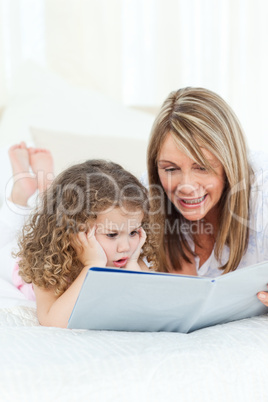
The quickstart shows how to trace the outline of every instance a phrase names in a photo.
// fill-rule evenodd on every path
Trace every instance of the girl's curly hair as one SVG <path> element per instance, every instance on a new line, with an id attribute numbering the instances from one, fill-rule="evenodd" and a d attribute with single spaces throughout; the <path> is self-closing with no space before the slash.
<path id="1" fill-rule="evenodd" d="M 99 213 L 114 207 L 123 207 L 126 212 L 141 210 L 144 212 L 143 227 L 147 234 L 147 239 L 143 248 L 143 253 L 149 261 L 154 261 L 154 246 L 150 244 L 149 215 L 149 205 L 147 191 L 137 178 L 117 164 L 102 160 L 91 160 L 75 165 L 67 169 L 57 176 L 50 187 L 43 193 L 41 201 L 23 228 L 19 241 L 19 250 L 16 255 L 19 259 L 19 273 L 24 281 L 46 289 L 54 289 L 55 295 L 59 296 L 66 290 L 79 274 L 83 267 L 72 244 L 73 235 L 82 230 L 87 230 L 90 224 L 96 220 Z"/>

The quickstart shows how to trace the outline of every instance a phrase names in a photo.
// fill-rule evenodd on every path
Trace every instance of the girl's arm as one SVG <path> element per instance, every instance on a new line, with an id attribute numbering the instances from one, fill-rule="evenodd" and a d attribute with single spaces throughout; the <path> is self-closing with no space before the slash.
<path id="1" fill-rule="evenodd" d="M 50 326 L 66 328 L 68 324 L 68 321 L 87 273 L 89 266 L 85 266 L 79 275 L 71 285 L 61 296 L 57 297 L 54 292 L 54 290 L 47 290 L 37 286 L 33 285 L 36 298 L 37 308 L 37 316 L 40 324 L 44 326 Z"/>
<path id="2" fill-rule="evenodd" d="M 35 285 L 34 284 L 34 289 L 36 297 L 38 319 L 41 325 L 48 326 L 52 326 L 66 328 L 68 324 L 68 321 L 74 307 L 76 301 L 89 268 L 95 266 L 101 266 L 105 267 L 107 262 L 107 258 L 104 252 L 94 235 L 95 228 L 87 234 L 83 232 L 78 233 L 78 238 L 80 245 L 77 249 L 78 256 L 84 267 L 78 276 L 66 291 L 59 297 L 56 296 L 53 289 L 49 290 L 44 289 Z"/>

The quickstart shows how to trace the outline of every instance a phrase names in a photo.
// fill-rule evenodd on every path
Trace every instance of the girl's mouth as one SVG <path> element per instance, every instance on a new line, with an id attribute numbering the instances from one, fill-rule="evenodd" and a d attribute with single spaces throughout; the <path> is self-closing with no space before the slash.
<path id="1" fill-rule="evenodd" d="M 179 201 L 181 205 L 187 208 L 195 208 L 201 206 L 204 202 L 207 196 L 207 194 L 206 194 L 203 196 L 198 198 L 192 199 L 185 199 L 179 198 Z"/>
<path id="2" fill-rule="evenodd" d="M 120 268 L 125 266 L 127 264 L 128 258 L 123 258 L 116 261 L 113 261 L 114 266 L 116 267 L 120 267 Z"/>

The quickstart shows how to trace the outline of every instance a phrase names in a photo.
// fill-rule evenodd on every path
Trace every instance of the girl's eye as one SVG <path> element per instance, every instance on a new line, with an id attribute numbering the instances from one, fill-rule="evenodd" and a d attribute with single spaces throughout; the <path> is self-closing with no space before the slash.
<path id="1" fill-rule="evenodd" d="M 136 230 L 135 230 L 131 232 L 130 235 L 132 237 L 133 237 L 139 234 L 140 233 Z"/>
<path id="2" fill-rule="evenodd" d="M 109 233 L 105 235 L 109 238 L 115 238 L 117 235 L 117 233 Z"/>

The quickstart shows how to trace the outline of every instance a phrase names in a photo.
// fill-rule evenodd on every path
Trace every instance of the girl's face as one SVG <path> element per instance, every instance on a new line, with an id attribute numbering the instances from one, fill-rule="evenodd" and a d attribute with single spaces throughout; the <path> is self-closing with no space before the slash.
<path id="1" fill-rule="evenodd" d="M 99 214 L 95 222 L 96 228 L 95 237 L 102 247 L 107 257 L 107 267 L 124 267 L 138 246 L 140 238 L 140 233 L 139 233 L 144 215 L 142 211 L 134 211 L 131 213 L 125 213 L 119 208 L 114 208 L 108 212 Z"/>
<path id="2" fill-rule="evenodd" d="M 158 172 L 161 183 L 169 199 L 184 217 L 188 220 L 194 221 L 199 220 L 205 217 L 212 219 L 217 218 L 217 205 L 222 195 L 225 184 L 225 173 L 222 165 L 216 157 L 208 151 L 204 149 L 202 150 L 204 155 L 208 160 L 216 173 L 212 172 L 208 172 L 205 168 L 196 163 L 178 148 L 169 132 L 161 148 L 158 161 Z"/>

